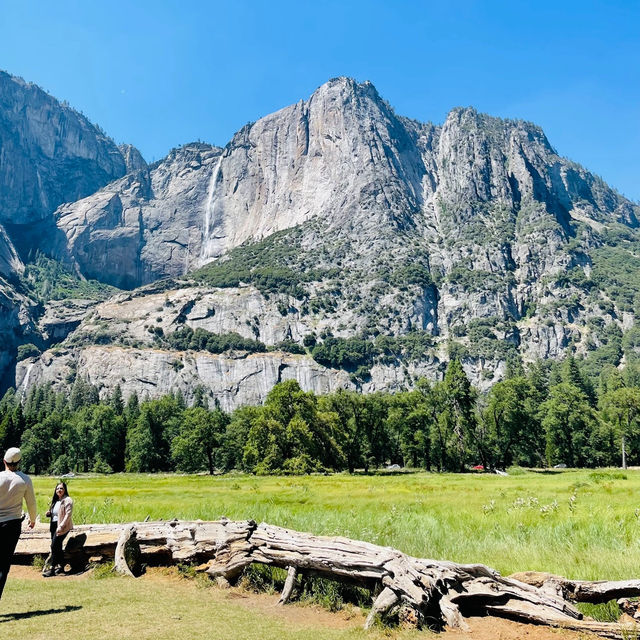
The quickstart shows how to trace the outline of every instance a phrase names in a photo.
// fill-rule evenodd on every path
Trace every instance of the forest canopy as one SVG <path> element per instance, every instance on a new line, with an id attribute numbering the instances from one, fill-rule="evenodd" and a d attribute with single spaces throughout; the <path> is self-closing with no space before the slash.
<path id="1" fill-rule="evenodd" d="M 505 469 L 513 465 L 532 467 L 563 465 L 574 467 L 620 465 L 623 448 L 628 464 L 640 464 L 640 369 L 635 362 L 620 370 L 609 365 L 602 369 L 596 389 L 571 355 L 559 363 L 537 362 L 526 371 L 519 365 L 510 366 L 506 377 L 483 396 L 471 385 L 459 360 L 452 359 L 442 381 L 419 380 L 412 391 L 365 394 L 344 390 L 320 396 L 302 390 L 295 380 L 284 381 L 271 389 L 263 405 L 238 408 L 226 414 L 199 386 L 189 407 L 180 392 L 143 402 L 134 394 L 125 399 L 119 386 L 102 399 L 97 388 L 78 376 L 69 392 L 57 392 L 49 385 L 33 387 L 26 398 L 20 398 L 11 388 L 0 401 L 0 445 L 22 447 L 24 469 L 35 474 L 78 472 L 221 472 L 235 470 L 259 474 L 303 474 L 315 472 L 366 471 L 390 465 L 438 471 L 464 471 L 481 464 L 484 469 Z"/>

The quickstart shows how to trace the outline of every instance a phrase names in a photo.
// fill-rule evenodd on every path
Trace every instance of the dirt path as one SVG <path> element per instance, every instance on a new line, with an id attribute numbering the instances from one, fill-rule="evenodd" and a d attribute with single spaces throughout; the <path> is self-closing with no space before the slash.
<path id="1" fill-rule="evenodd" d="M 242 606 L 253 612 L 259 612 L 271 618 L 276 618 L 293 626 L 317 627 L 319 629 L 354 629 L 363 627 L 364 613 L 356 607 L 348 607 L 338 612 L 330 612 L 318 606 L 294 603 L 283 607 L 277 606 L 278 594 L 255 593 L 237 588 L 222 590 L 213 588 L 205 590 L 206 595 L 217 600 L 231 600 L 236 605 Z M 498 618 L 473 618 L 468 621 L 471 628 L 471 633 L 454 630 L 449 630 L 431 637 L 438 640 L 582 640 L 596 637 L 588 634 L 559 630 L 541 626 L 521 624 Z M 173 591 L 199 589 L 195 582 L 181 577 L 175 569 L 155 569 L 149 569 L 140 580 L 164 584 Z M 82 581 L 90 578 L 90 572 L 82 574 L 49 578 L 43 578 L 38 570 L 32 567 L 16 565 L 12 567 L 10 578 L 38 581 Z M 416 638 L 415 634 L 390 629 L 384 636 L 391 639 Z"/>

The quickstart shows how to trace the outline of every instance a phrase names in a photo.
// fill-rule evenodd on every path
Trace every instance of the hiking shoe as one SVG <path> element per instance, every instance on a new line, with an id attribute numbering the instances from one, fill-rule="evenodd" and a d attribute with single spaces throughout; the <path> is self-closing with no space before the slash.
<path id="1" fill-rule="evenodd" d="M 46 578 L 47 577 L 52 577 L 54 574 L 53 570 L 49 569 L 46 570 L 42 572 L 42 576 Z"/>
<path id="2" fill-rule="evenodd" d="M 64 569 L 61 567 L 59 566 L 55 568 L 53 572 L 54 575 L 59 575 L 64 574 Z"/>

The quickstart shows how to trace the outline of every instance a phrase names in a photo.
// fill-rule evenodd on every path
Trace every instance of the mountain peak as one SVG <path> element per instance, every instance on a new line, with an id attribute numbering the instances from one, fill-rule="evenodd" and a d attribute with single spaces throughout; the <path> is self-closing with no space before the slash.
<path id="1" fill-rule="evenodd" d="M 377 101 L 384 102 L 373 84 L 369 81 L 359 82 L 353 78 L 345 76 L 340 76 L 331 79 L 316 89 L 311 98 L 312 99 L 320 94 L 327 93 L 337 93 L 347 97 L 357 96 L 364 97 Z"/>
<path id="2" fill-rule="evenodd" d="M 509 138 L 515 134 L 521 138 L 525 138 L 543 148 L 549 153 L 556 153 L 547 138 L 542 128 L 531 122 L 519 119 L 512 119 L 496 117 L 479 111 L 473 107 L 456 107 L 450 110 L 443 125 L 443 131 L 454 129 L 458 130 L 460 136 L 467 138 L 474 131 L 494 138 Z"/>

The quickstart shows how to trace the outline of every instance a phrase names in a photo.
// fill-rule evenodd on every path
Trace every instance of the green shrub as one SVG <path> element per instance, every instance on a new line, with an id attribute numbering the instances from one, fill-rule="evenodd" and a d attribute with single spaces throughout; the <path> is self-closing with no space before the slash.
<path id="1" fill-rule="evenodd" d="M 432 285 L 433 283 L 429 269 L 419 264 L 411 264 L 399 268 L 392 272 L 388 279 L 391 284 L 396 286 L 409 285 L 418 285 L 425 288 Z"/>
<path id="2" fill-rule="evenodd" d="M 26 343 L 18 346 L 17 353 L 17 362 L 24 360 L 28 358 L 40 356 L 41 352 L 33 343 Z"/>
<path id="3" fill-rule="evenodd" d="M 315 334 L 316 333 L 311 333 L 313 334 L 308 334 L 303 337 L 303 345 L 308 348 L 312 348 L 316 345 L 317 341 Z"/>
<path id="4" fill-rule="evenodd" d="M 305 576 L 301 579 L 300 592 L 300 600 L 313 603 L 333 612 L 341 610 L 347 602 L 360 607 L 370 607 L 372 594 L 370 590 L 364 587 L 347 584 L 319 576 Z"/>
<path id="5" fill-rule="evenodd" d="M 526 470 L 519 466 L 512 466 L 507 469 L 507 471 L 508 475 L 513 476 L 519 476 L 524 475 L 528 472 Z"/>
<path id="6" fill-rule="evenodd" d="M 361 365 L 372 364 L 375 353 L 374 345 L 370 342 L 361 338 L 340 338 L 328 337 L 321 343 L 316 345 L 311 352 L 314 359 L 320 364 L 327 367 L 342 368 L 349 370 L 353 370 Z"/>
<path id="7" fill-rule="evenodd" d="M 119 574 L 115 570 L 115 566 L 113 561 L 108 562 L 95 565 L 91 574 L 91 578 L 99 580 L 100 579 L 119 577 Z"/>
<path id="8" fill-rule="evenodd" d="M 304 348 L 293 340 L 287 339 L 289 340 L 284 340 L 275 344 L 273 349 L 277 350 L 282 351 L 293 354 L 299 354 L 304 355 L 306 352 Z"/>
<path id="9" fill-rule="evenodd" d="M 257 592 L 261 592 L 274 593 L 283 589 L 287 574 L 286 571 L 280 568 L 257 563 L 252 563 L 245 568 L 241 576 L 240 581 L 241 586 L 246 589 Z"/>
<path id="10" fill-rule="evenodd" d="M 594 482 L 599 483 L 604 481 L 617 480 L 626 480 L 628 477 L 626 473 L 618 471 L 594 471 L 589 474 L 589 478 Z"/>
<path id="11" fill-rule="evenodd" d="M 201 328 L 194 329 L 184 326 L 166 337 L 166 341 L 172 349 L 183 351 L 187 350 L 206 351 L 216 354 L 231 350 L 238 350 L 252 352 L 267 352 L 267 347 L 261 342 L 243 337 L 234 332 L 221 334 L 215 334 Z"/>

